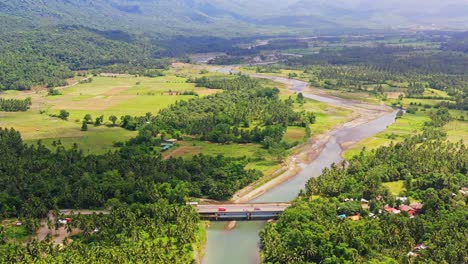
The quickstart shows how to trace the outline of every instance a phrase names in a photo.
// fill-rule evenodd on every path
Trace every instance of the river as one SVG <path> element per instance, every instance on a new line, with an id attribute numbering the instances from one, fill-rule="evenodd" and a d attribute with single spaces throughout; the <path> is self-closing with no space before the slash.
<path id="1" fill-rule="evenodd" d="M 332 164 L 341 162 L 343 150 L 342 145 L 351 142 L 358 142 L 382 131 L 389 125 L 395 121 L 396 111 L 388 112 L 383 115 L 381 110 L 379 115 L 370 121 L 357 124 L 350 122 L 330 132 L 330 136 L 328 141 L 320 153 L 311 163 L 304 167 L 300 173 L 281 184 L 273 188 L 250 202 L 288 202 L 292 201 L 310 178 L 319 176 L 324 168 L 328 167 Z M 223 222 L 213 222 L 207 231 L 207 244 L 203 264 L 254 264 L 259 263 L 259 233 L 267 223 L 263 221 L 238 222 L 236 229 L 225 231 Z M 354 101 L 309 93 L 305 89 L 309 86 L 306 82 L 279 77 L 268 76 L 252 74 L 251 77 L 265 78 L 284 83 L 288 85 L 290 90 L 297 92 L 303 92 L 305 97 L 325 103 L 343 107 L 358 107 L 359 103 Z M 223 72 L 229 72 L 229 69 L 222 69 Z"/>

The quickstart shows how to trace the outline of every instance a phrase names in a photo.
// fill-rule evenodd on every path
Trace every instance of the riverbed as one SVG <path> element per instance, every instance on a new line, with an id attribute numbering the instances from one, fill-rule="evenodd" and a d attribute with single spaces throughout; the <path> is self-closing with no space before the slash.
<path id="1" fill-rule="evenodd" d="M 385 106 L 374 107 L 360 102 L 327 96 L 310 90 L 306 82 L 279 77 L 251 74 L 252 77 L 269 79 L 286 84 L 292 92 L 302 92 L 305 97 L 325 103 L 352 109 L 356 115 L 354 119 L 328 132 L 327 138 L 320 152 L 310 164 L 303 164 L 302 169 L 298 174 L 277 185 L 270 189 L 262 191 L 260 195 L 249 201 L 253 203 L 266 202 L 290 202 L 295 198 L 310 178 L 319 176 L 325 168 L 342 161 L 342 154 L 345 148 L 364 139 L 381 132 L 395 121 L 396 112 Z M 222 263 L 231 264 L 254 264 L 259 263 L 259 233 L 267 223 L 263 221 L 239 222 L 236 228 L 228 231 L 224 229 L 224 222 L 213 222 L 207 231 L 207 242 L 205 255 L 202 264 L 217 264 Z M 225 67 L 217 71 L 229 73 L 233 68 Z"/>

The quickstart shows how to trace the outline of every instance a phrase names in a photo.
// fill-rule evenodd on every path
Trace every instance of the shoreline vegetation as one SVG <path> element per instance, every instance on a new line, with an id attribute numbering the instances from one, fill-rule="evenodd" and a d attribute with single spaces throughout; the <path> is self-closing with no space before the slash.
<path id="1" fill-rule="evenodd" d="M 328 142 L 329 138 L 337 131 L 341 128 L 347 126 L 352 127 L 367 123 L 393 111 L 390 107 L 380 105 L 376 105 L 363 102 L 356 101 L 356 104 L 339 106 L 352 111 L 351 115 L 345 121 L 318 135 L 315 135 L 305 142 L 293 148 L 288 156 L 283 163 L 281 168 L 268 175 L 264 175 L 259 180 L 240 190 L 232 197 L 231 201 L 235 203 L 244 203 L 254 199 L 260 196 L 264 193 L 273 188 L 296 176 L 302 170 L 303 166 L 307 166 L 317 157 Z M 277 82 L 282 82 L 290 91 L 293 86 L 289 81 L 277 76 L 255 74 L 251 77 L 267 79 Z M 334 99 L 334 97 L 312 87 L 304 82 L 307 88 L 304 90 L 309 93 L 316 94 Z M 342 145 L 343 153 L 357 142 L 350 142 L 345 145 Z M 216 67 L 215 71 L 220 71 Z"/>

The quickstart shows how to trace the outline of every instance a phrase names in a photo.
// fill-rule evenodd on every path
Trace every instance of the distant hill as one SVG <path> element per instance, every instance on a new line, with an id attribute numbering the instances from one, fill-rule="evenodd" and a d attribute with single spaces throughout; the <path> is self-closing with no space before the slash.
<path id="1" fill-rule="evenodd" d="M 0 0 L 0 59 L 0 89 L 24 89 L 37 84 L 55 86 L 63 82 L 64 75 L 68 76 L 68 70 L 87 70 L 105 67 L 116 67 L 121 71 L 137 71 L 143 68 L 159 66 L 156 58 L 179 56 L 189 53 L 221 51 L 235 51 L 234 44 L 247 41 L 245 38 L 291 34 L 298 35 L 310 35 L 320 33 L 341 33 L 357 30 L 361 32 L 370 29 L 464 29 L 468 29 L 468 4 L 467 0 L 321 0 Z M 444 45 L 445 50 L 466 51 L 466 41 L 455 41 Z"/>
<path id="2" fill-rule="evenodd" d="M 415 28 L 419 27 L 448 28 L 468 28 L 468 0 L 450 0 L 446 1 L 434 0 L 387 0 L 383 1 L 367 0 L 283 0 L 279 1 L 263 0 L 82 0 L 78 1 L 64 0 L 0 0 L 0 16 L 21 19 L 32 25 L 45 25 L 56 24 L 77 25 L 106 30 L 122 30 L 157 34 L 161 36 L 188 35 L 210 35 L 231 37 L 272 32 L 286 32 L 286 28 L 312 33 L 317 30 L 333 30 L 345 28 Z"/>

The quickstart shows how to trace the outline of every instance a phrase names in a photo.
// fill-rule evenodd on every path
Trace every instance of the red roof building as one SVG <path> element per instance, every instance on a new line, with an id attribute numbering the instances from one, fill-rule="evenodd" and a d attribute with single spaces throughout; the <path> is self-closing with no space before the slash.
<path id="1" fill-rule="evenodd" d="M 417 212 L 415 209 L 410 206 L 406 205 L 400 205 L 399 208 L 400 211 L 404 211 L 408 213 L 408 215 L 413 216 L 415 216 Z"/>
<path id="2" fill-rule="evenodd" d="M 399 214 L 401 211 L 395 208 L 390 207 L 386 207 L 383 209 L 387 212 L 395 214 Z"/>

